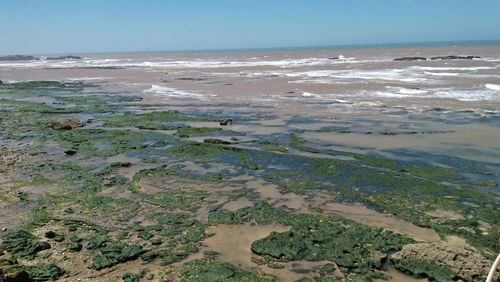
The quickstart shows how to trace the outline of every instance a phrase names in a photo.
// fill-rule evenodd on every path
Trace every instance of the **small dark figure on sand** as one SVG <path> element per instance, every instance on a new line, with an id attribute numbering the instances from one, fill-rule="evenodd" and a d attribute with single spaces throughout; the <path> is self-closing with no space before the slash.
<path id="1" fill-rule="evenodd" d="M 228 119 L 224 121 L 222 121 L 221 120 L 220 125 L 224 125 L 225 126 L 229 124 L 230 125 L 232 125 L 232 119 Z"/>

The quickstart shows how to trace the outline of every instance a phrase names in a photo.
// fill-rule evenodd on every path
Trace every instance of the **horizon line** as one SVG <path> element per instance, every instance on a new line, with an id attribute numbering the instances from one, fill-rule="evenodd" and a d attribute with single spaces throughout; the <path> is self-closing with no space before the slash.
<path id="1" fill-rule="evenodd" d="M 357 48 L 361 49 L 368 48 L 393 48 L 409 46 L 416 47 L 435 47 L 455 45 L 462 46 L 500 45 L 500 39 L 487 39 L 483 40 L 470 40 L 436 41 L 399 42 L 381 43 L 340 44 L 328 45 L 287 46 L 273 47 L 246 47 L 224 48 L 190 49 L 144 50 L 128 50 L 106 51 L 94 51 L 72 52 L 37 53 L 8 53 L 0 54 L 0 56 L 25 55 L 41 56 L 50 55 L 102 54 L 131 53 L 176 53 L 209 52 L 233 52 L 256 51 L 297 51 L 311 49 L 321 50 L 334 49 L 352 49 Z"/>

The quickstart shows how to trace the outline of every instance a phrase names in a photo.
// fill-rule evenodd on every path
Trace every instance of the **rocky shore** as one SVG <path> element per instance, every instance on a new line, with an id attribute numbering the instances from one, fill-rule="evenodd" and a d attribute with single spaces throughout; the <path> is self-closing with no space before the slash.
<path id="1" fill-rule="evenodd" d="M 88 82 L 31 81 L 0 84 L 0 225 L 0 280 L 135 281 L 355 281 L 394 280 L 388 269 L 392 264 L 404 275 L 443 281 L 482 281 L 499 249 L 498 189 L 497 184 L 498 165 L 446 155 L 407 150 L 393 150 L 362 152 L 329 146 L 314 137 L 323 134 L 345 135 L 360 129 L 354 118 L 339 126 L 340 119 L 318 113 L 306 118 L 293 113 L 277 114 L 274 108 L 199 103 L 152 103 L 150 98 Z M 386 124 L 372 124 L 369 131 L 388 142 L 401 136 L 387 133 Z M 407 132 L 412 129 L 399 120 L 392 132 Z"/>

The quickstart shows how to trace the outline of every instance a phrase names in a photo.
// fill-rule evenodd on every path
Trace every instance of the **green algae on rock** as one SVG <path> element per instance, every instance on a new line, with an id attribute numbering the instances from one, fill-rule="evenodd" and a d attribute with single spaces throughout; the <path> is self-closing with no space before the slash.
<path id="1" fill-rule="evenodd" d="M 21 230 L 9 230 L 2 234 L 2 243 L 0 246 L 0 250 L 8 251 L 10 253 L 20 258 L 30 259 L 34 259 L 38 252 L 51 248 L 50 244 L 48 242 L 40 241 L 32 234 L 25 230 L 19 229 Z"/>
<path id="2" fill-rule="evenodd" d="M 122 243 L 116 242 L 107 242 L 98 247 L 100 254 L 94 257 L 92 264 L 92 268 L 98 270 L 110 267 L 117 264 L 138 258 L 144 251 L 141 246 L 137 245 L 130 245 Z"/>
<path id="3" fill-rule="evenodd" d="M 54 264 L 40 265 L 32 265 L 26 266 L 19 264 L 16 259 L 6 259 L 0 258 L 0 278 L 4 278 L 8 281 L 27 281 L 54 280 L 60 277 L 65 274 L 65 271 L 61 268 Z"/>
<path id="4" fill-rule="evenodd" d="M 369 227 L 346 220 L 328 216 L 291 213 L 281 209 L 274 208 L 265 202 L 259 202 L 255 206 L 238 210 L 234 212 L 222 211 L 213 212 L 209 216 L 209 224 L 240 224 L 254 220 L 260 224 L 266 224 L 277 223 L 291 226 L 291 230 L 281 233 L 274 232 L 262 239 L 253 242 L 251 248 L 254 253 L 264 256 L 268 256 L 277 260 L 294 261 L 304 260 L 313 261 L 319 261 L 326 260 L 334 262 L 347 272 L 354 275 L 362 274 L 372 278 L 380 278 L 384 276 L 375 270 L 383 269 L 383 264 L 388 258 L 390 252 L 399 250 L 406 244 L 413 242 L 413 240 L 405 236 L 381 229 Z"/>
<path id="5" fill-rule="evenodd" d="M 270 277 L 261 276 L 257 274 L 240 269 L 228 263 L 222 263 L 210 258 L 202 258 L 185 263 L 180 270 L 180 281 L 197 281 L 201 282 L 230 281 L 238 282 L 241 281 L 268 282 L 275 281 L 274 278 Z"/>

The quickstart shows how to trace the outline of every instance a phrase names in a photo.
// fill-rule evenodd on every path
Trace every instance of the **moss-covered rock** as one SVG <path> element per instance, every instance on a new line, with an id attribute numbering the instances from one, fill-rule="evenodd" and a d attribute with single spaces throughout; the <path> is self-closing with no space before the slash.
<path id="1" fill-rule="evenodd" d="M 98 248 L 101 254 L 94 257 L 92 264 L 92 268 L 98 270 L 110 267 L 117 264 L 138 258 L 144 251 L 141 246 L 137 245 L 130 245 L 122 243 L 116 242 L 107 242 L 104 247 Z"/>
<path id="2" fill-rule="evenodd" d="M 140 281 L 139 277 L 140 279 L 139 275 L 138 275 L 134 273 L 127 272 L 123 274 L 122 279 L 125 282 L 138 282 Z"/>
<path id="3" fill-rule="evenodd" d="M 48 265 L 26 266 L 24 267 L 32 279 L 37 280 L 54 280 L 64 275 L 65 271 L 61 268 L 54 264 L 48 264 Z"/>
<path id="4" fill-rule="evenodd" d="M 255 282 L 274 281 L 274 279 L 270 277 L 264 277 L 238 268 L 228 263 L 222 263 L 210 258 L 204 258 L 191 261 L 183 265 L 181 272 L 181 281 L 205 282 L 226 281 L 230 282 L 231 281 L 251 281 Z"/>
<path id="5" fill-rule="evenodd" d="M 49 243 L 43 241 L 39 241 L 34 235 L 29 232 L 25 230 L 20 229 L 18 230 L 10 230 L 6 232 L 2 235 L 2 243 L 0 246 L 0 250 L 5 250 L 18 257 L 28 259 L 34 259 L 37 253 L 43 250 L 49 249 L 51 247 Z"/>

